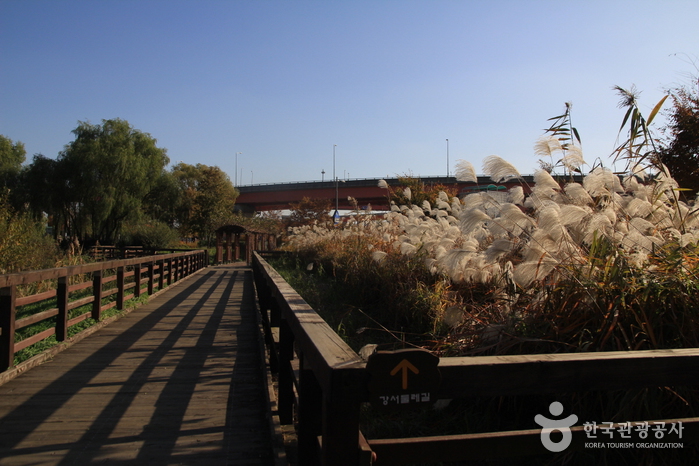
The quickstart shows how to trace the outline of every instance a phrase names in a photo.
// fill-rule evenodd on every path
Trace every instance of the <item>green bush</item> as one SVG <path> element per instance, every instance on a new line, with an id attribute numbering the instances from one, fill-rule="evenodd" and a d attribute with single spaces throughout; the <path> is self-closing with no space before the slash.
<path id="1" fill-rule="evenodd" d="M 155 221 L 151 221 L 131 226 L 127 228 L 127 232 L 122 237 L 119 246 L 142 246 L 146 249 L 162 249 L 170 247 L 178 241 L 179 237 L 176 231 L 165 223 Z"/>
<path id="2" fill-rule="evenodd" d="M 42 269 L 54 267 L 58 256 L 58 249 L 53 239 L 45 233 L 45 225 L 34 220 L 28 215 L 14 211 L 9 205 L 6 196 L 1 196 L 0 201 L 0 274 L 12 273 L 21 271 Z"/>

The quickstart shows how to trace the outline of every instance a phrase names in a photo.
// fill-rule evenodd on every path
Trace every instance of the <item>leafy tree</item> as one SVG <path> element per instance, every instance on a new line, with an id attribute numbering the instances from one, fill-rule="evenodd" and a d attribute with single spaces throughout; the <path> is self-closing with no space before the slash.
<path id="1" fill-rule="evenodd" d="M 157 141 L 148 134 L 135 129 L 124 119 L 103 120 L 100 126 L 81 121 L 73 133 L 76 137 L 58 156 L 59 169 L 65 177 L 66 200 L 69 205 L 80 206 L 75 212 L 76 217 L 71 233 L 83 239 L 92 238 L 106 244 L 113 244 L 117 238 L 125 221 L 140 216 L 143 201 L 153 189 L 169 160 L 165 150 L 156 146 Z"/>
<path id="2" fill-rule="evenodd" d="M 186 236 L 197 236 L 207 242 L 211 242 L 216 229 L 220 226 L 231 221 L 233 216 L 233 210 L 238 193 L 230 179 L 219 167 L 200 164 L 193 166 L 185 163 L 181 163 L 174 167 L 172 172 L 179 185 L 181 196 L 181 201 L 178 211 L 177 219 L 181 235 Z"/>
<path id="3" fill-rule="evenodd" d="M 668 168 L 671 174 L 682 188 L 690 189 L 695 195 L 699 190 L 699 78 L 696 83 L 697 88 L 685 87 L 679 87 L 670 91 L 673 105 L 666 113 L 668 123 L 662 128 L 665 138 L 661 142 L 659 153 L 659 158 Z"/>
<path id="4" fill-rule="evenodd" d="M 23 169 L 20 176 L 20 182 L 14 194 L 15 205 L 24 205 L 28 207 L 28 212 L 38 220 L 48 216 L 48 222 L 53 228 L 55 238 L 60 234 L 69 237 L 78 237 L 76 232 L 85 230 L 84 220 L 79 216 L 79 204 L 73 200 L 75 196 L 73 187 L 68 183 L 70 167 L 54 159 L 48 158 L 41 154 L 36 154 L 31 164 Z M 81 220 L 84 225 L 77 225 Z"/>
<path id="5" fill-rule="evenodd" d="M 0 187 L 7 188 L 15 188 L 22 165 L 25 161 L 26 153 L 23 143 L 19 142 L 15 142 L 0 134 Z"/>
<path id="6" fill-rule="evenodd" d="M 143 213 L 146 218 L 161 222 L 173 228 L 178 227 L 178 215 L 182 202 L 182 195 L 177 179 L 172 171 L 164 171 L 157 179 L 153 188 L 144 200 L 143 207 Z"/>
<path id="7" fill-rule="evenodd" d="M 416 205 L 421 207 L 425 200 L 434 206 L 439 196 L 440 191 L 444 192 L 451 198 L 458 195 L 458 189 L 454 186 L 446 186 L 441 184 L 427 185 L 420 179 L 407 176 L 398 177 L 399 187 L 393 188 L 389 188 L 390 192 L 390 199 L 398 205 L 407 205 L 409 206 Z"/>
<path id="8" fill-rule="evenodd" d="M 297 226 L 315 223 L 322 224 L 328 223 L 332 220 L 329 214 L 332 207 L 331 199 L 326 199 L 303 197 L 301 201 L 290 204 L 290 211 L 289 226 Z"/>

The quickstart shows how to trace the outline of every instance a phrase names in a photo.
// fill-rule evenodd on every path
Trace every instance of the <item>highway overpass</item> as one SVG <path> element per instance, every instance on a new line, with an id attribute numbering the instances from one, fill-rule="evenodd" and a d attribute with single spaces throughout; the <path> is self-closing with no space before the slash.
<path id="1" fill-rule="evenodd" d="M 348 195 L 358 200 L 359 207 L 366 207 L 369 203 L 374 210 L 388 210 L 388 189 L 378 187 L 379 178 L 369 179 L 339 180 L 337 184 L 333 181 L 319 181 L 263 184 L 237 187 L 240 194 L 236 202 L 236 209 L 245 213 L 275 210 L 285 210 L 290 208 L 290 204 L 301 201 L 304 197 L 331 200 L 334 209 L 336 196 L 340 210 L 350 210 L 355 208 L 348 201 Z M 497 185 L 488 177 L 484 176 L 478 178 L 478 183 L 457 181 L 455 177 L 416 177 L 429 186 L 438 184 L 455 187 L 461 191 L 465 189 L 479 187 L 484 188 L 491 185 Z M 497 184 L 507 188 L 524 183 L 525 191 L 533 184 L 532 176 L 524 176 L 524 181 L 514 180 Z M 393 188 L 400 186 L 398 178 L 384 178 L 389 185 Z"/>

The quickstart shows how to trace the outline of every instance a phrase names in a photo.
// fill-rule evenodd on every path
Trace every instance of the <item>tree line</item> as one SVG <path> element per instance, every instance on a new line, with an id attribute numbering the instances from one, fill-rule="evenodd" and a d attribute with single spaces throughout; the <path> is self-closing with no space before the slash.
<path id="1" fill-rule="evenodd" d="M 192 237 L 211 242 L 216 228 L 232 219 L 234 206 L 238 193 L 228 176 L 218 167 L 201 164 L 191 165 L 180 162 L 168 169 L 169 160 L 166 149 L 157 146 L 157 140 L 149 134 L 136 129 L 123 119 L 110 119 L 98 124 L 80 122 L 72 132 L 75 137 L 54 159 L 38 153 L 26 164 L 26 152 L 22 143 L 0 135 L 0 185 L 3 189 L 2 209 L 12 208 L 16 213 L 30 216 L 34 221 L 44 223 L 55 239 L 88 245 L 139 244 L 151 247 L 163 247 L 177 237 Z"/>

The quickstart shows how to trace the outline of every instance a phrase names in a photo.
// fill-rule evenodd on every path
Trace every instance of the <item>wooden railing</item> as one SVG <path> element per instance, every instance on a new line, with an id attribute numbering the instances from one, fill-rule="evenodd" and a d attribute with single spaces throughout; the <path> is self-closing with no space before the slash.
<path id="1" fill-rule="evenodd" d="M 66 340 L 70 327 L 89 318 L 99 321 L 103 312 L 114 307 L 119 310 L 123 309 L 125 300 L 139 297 L 144 291 L 150 295 L 207 266 L 209 261 L 207 251 L 199 250 L 179 253 L 93 263 L 59 268 L 10 274 L 0 276 L 0 372 L 12 367 L 15 353 L 53 335 L 60 341 Z M 55 325 L 28 337 L 17 341 L 16 331 L 55 317 Z M 49 290 L 18 297 L 18 287 L 27 287 L 40 283 L 46 284 Z M 70 316 L 72 310 L 84 307 L 86 312 Z M 36 312 L 26 313 L 23 307 L 32 305 Z"/>
<path id="2" fill-rule="evenodd" d="M 189 252 L 193 249 L 173 248 L 145 248 L 141 246 L 92 246 L 86 254 L 96 261 L 106 261 L 142 257 L 154 255 L 171 254 L 182 252 Z"/>
<path id="3" fill-rule="evenodd" d="M 292 424 L 296 408 L 299 465 L 391 465 L 485 459 L 531 455 L 553 455 L 541 442 L 541 429 L 414 438 L 384 439 L 365 439 L 360 431 L 359 420 L 360 404 L 373 398 L 369 383 L 371 379 L 366 362 L 356 354 L 259 254 L 254 253 L 253 270 L 267 343 L 270 348 L 272 369 L 278 371 L 278 407 L 281 424 Z M 689 386 L 699 384 L 699 349 L 689 349 L 618 352 L 440 358 L 438 365 L 441 381 L 432 396 L 436 399 L 610 390 L 623 390 L 642 387 Z M 668 424 L 681 422 L 683 444 L 699 442 L 699 418 L 663 419 Z M 572 441 L 566 451 L 582 450 L 589 441 L 582 425 L 571 427 Z"/>

